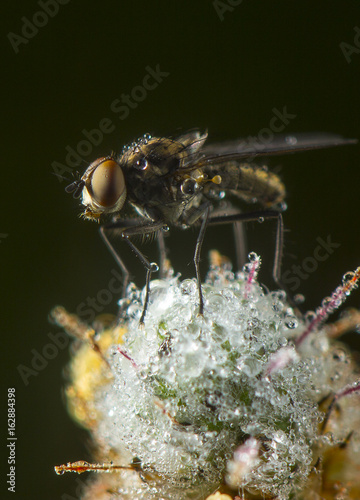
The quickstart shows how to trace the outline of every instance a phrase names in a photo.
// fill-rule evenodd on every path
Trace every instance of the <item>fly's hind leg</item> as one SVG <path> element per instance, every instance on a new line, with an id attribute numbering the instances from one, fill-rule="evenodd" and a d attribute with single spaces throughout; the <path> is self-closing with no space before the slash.
<path id="1" fill-rule="evenodd" d="M 236 266 L 236 270 L 241 270 L 247 260 L 247 253 L 246 234 L 243 222 L 241 221 L 235 221 L 231 224 L 233 225 L 233 230 L 235 246 Z M 213 217 L 224 216 L 228 217 L 230 215 L 235 216 L 243 214 L 238 208 L 232 206 L 231 204 L 227 204 L 226 207 L 218 208 L 212 212 L 211 216 Z"/>
<path id="2" fill-rule="evenodd" d="M 236 259 L 237 269 L 240 271 L 246 262 L 247 245 L 246 244 L 246 234 L 244 228 L 243 222 L 238 221 L 233 224 L 233 228 L 235 244 Z"/>
<path id="3" fill-rule="evenodd" d="M 229 223 L 234 224 L 234 223 L 256 221 L 263 219 L 277 219 L 277 224 L 274 261 L 272 274 L 274 281 L 278 287 L 282 289 L 287 293 L 287 297 L 290 304 L 297 312 L 297 307 L 286 287 L 282 282 L 281 277 L 281 264 L 283 252 L 283 234 L 284 230 L 282 213 L 275 210 L 263 210 L 249 213 L 226 214 L 220 215 L 215 214 L 210 216 L 209 221 L 209 225 L 216 225 Z"/>
<path id="4" fill-rule="evenodd" d="M 159 275 L 160 279 L 164 279 L 165 278 L 167 274 L 167 270 L 169 266 L 167 264 L 167 249 L 165 243 L 165 239 L 163 229 L 159 231 L 158 230 L 157 239 L 159 254 Z"/>

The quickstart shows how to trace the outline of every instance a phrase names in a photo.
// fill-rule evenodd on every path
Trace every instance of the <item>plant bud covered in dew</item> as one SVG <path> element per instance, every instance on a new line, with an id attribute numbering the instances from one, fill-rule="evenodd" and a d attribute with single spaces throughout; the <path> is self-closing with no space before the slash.
<path id="1" fill-rule="evenodd" d="M 74 352 L 69 368 L 70 383 L 67 388 L 68 407 L 73 417 L 91 432 L 96 451 L 94 459 L 101 464 L 108 464 L 107 473 L 93 475 L 83 493 L 82 499 L 171 500 L 206 500 L 253 499 L 304 499 L 333 498 L 342 492 L 342 499 L 359 498 L 360 442 L 359 377 L 347 348 L 338 341 L 330 339 L 325 326 L 309 329 L 309 320 L 297 317 L 282 291 L 266 292 L 256 280 L 260 258 L 254 253 L 241 273 L 234 274 L 224 260 L 212 266 L 203 287 L 205 303 L 204 316 L 198 316 L 199 298 L 196 279 L 181 280 L 170 273 L 167 279 L 152 281 L 149 306 L 144 327 L 138 327 L 145 293 L 130 285 L 128 298 L 119 302 L 122 307 L 126 306 L 126 321 L 94 336 L 99 353 L 84 341 Z M 119 465 L 129 467 L 122 470 L 114 470 Z M 332 412 L 327 411 L 333 399 Z"/>

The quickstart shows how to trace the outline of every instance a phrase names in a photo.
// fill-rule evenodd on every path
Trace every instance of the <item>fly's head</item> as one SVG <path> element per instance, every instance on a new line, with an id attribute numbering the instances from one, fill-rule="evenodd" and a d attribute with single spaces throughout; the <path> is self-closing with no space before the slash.
<path id="1" fill-rule="evenodd" d="M 113 156 L 98 158 L 86 170 L 81 179 L 74 182 L 66 187 L 66 192 L 73 193 L 74 198 L 81 198 L 82 204 L 86 207 L 82 215 L 86 219 L 98 221 L 103 214 L 109 214 L 120 211 L 126 199 L 126 187 L 124 174 L 121 167 Z"/>

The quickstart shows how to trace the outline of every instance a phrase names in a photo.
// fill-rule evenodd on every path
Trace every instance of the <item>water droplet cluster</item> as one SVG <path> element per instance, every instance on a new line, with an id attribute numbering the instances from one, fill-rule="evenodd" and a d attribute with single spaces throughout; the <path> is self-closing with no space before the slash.
<path id="1" fill-rule="evenodd" d="M 248 265 L 246 271 L 235 276 L 231 271 L 211 271 L 203 288 L 205 303 L 205 317 L 198 316 L 198 292 L 195 280 L 158 280 L 151 283 L 150 303 L 144 329 L 139 328 L 138 323 L 141 315 L 143 294 L 132 289 L 132 302 L 128 310 L 128 329 L 121 347 L 113 346 L 108 357 L 114 377 L 114 381 L 97 395 L 97 408 L 103 415 L 97 433 L 99 440 L 109 448 L 120 453 L 125 448 L 130 456 L 140 459 L 144 471 L 155 472 L 162 480 L 158 485 L 143 483 L 128 491 L 129 497 L 122 491 L 123 498 L 168 498 L 174 500 L 189 498 L 206 498 L 224 479 L 227 464 L 236 449 L 250 437 L 259 442 L 259 459 L 255 467 L 247 473 L 241 485 L 266 494 L 286 497 L 301 487 L 309 473 L 312 460 L 312 447 L 320 417 L 316 402 L 318 394 L 313 385 L 309 366 L 316 361 L 300 361 L 295 357 L 269 377 L 267 369 L 275 354 L 287 345 L 295 328 L 283 293 L 266 294 L 256 282 L 251 283 L 251 294 L 247 280 Z"/>
<path id="2" fill-rule="evenodd" d="M 82 461 L 60 466 L 59 470 L 84 470 L 113 471 L 89 482 L 82 499 L 117 500 L 208 500 L 216 490 L 254 499 L 302 500 L 319 496 L 333 498 L 339 486 L 338 470 L 346 470 L 347 488 L 352 488 L 350 498 L 358 498 L 358 469 L 360 462 L 360 414 L 358 410 L 360 386 L 355 366 L 345 346 L 329 338 L 326 327 L 320 329 L 324 303 L 316 313 L 310 312 L 301 319 L 289 305 L 283 291 L 267 292 L 256 280 L 260 265 L 260 257 L 252 252 L 241 273 L 234 274 L 228 259 L 213 251 L 210 270 L 202 287 L 205 303 L 204 316 L 198 314 L 198 287 L 195 279 L 181 280 L 170 271 L 167 279 L 152 281 L 149 306 L 144 327 L 139 325 L 146 293 L 130 283 L 127 298 L 120 301 L 120 310 L 127 313 L 123 322 L 93 338 L 93 343 L 84 343 L 76 350 L 69 368 L 71 382 L 66 391 L 70 410 L 76 420 L 91 431 L 96 447 L 96 465 Z M 331 310 L 338 296 L 345 297 L 347 289 L 354 288 L 360 274 L 359 268 L 355 273 L 344 275 L 343 289 L 337 288 L 331 297 Z M 64 312 L 70 327 L 59 321 L 71 335 L 79 322 L 77 338 L 88 338 L 86 327 L 74 317 Z"/>

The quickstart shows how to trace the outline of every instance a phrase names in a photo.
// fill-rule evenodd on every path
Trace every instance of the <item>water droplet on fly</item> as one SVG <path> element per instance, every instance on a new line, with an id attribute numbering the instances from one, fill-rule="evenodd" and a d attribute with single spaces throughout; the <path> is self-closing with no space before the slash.
<path id="1" fill-rule="evenodd" d="M 208 194 L 212 199 L 216 200 L 220 200 L 224 199 L 226 195 L 225 191 L 218 191 L 220 190 L 210 188 L 208 192 Z"/>
<path id="2" fill-rule="evenodd" d="M 294 136 L 288 136 L 285 138 L 285 142 L 290 145 L 296 145 L 297 143 L 298 142 L 296 137 Z"/>
<path id="3" fill-rule="evenodd" d="M 259 217 L 258 220 L 259 223 L 263 223 L 265 219 L 263 218 L 265 217 Z"/>

